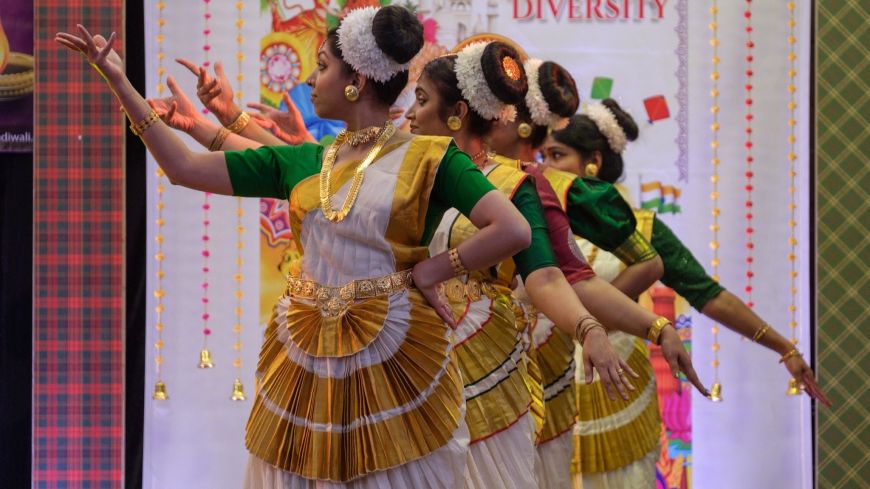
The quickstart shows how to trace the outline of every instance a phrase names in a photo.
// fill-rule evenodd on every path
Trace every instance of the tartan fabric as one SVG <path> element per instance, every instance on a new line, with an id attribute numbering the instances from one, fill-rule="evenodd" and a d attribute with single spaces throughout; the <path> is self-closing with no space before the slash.
<path id="1" fill-rule="evenodd" d="M 121 488 L 123 463 L 123 235 L 124 223 L 123 124 L 113 97 L 97 74 L 79 57 L 53 43 L 53 34 L 59 31 L 72 31 L 78 21 L 95 33 L 123 32 L 123 3 L 119 0 L 62 1 L 34 0 L 36 34 L 34 48 L 37 65 L 34 131 L 35 137 L 34 162 L 33 437 L 32 488 Z"/>
<path id="2" fill-rule="evenodd" d="M 818 486 L 827 489 L 870 487 L 870 389 L 867 382 L 867 367 L 870 363 L 870 334 L 865 317 L 868 306 L 868 264 L 867 225 L 870 221 L 870 183 L 867 156 L 870 152 L 870 139 L 867 132 L 869 107 L 868 100 L 870 73 L 870 9 L 866 0 L 816 1 L 816 70 L 817 184 L 818 206 L 817 233 L 818 255 L 818 374 L 834 405 L 832 409 L 821 408 L 818 413 Z"/>

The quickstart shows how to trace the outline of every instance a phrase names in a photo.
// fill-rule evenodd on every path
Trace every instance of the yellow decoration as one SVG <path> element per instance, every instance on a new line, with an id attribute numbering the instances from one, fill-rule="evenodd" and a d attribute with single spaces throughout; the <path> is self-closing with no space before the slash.
<path id="1" fill-rule="evenodd" d="M 152 397 L 153 400 L 164 401 L 170 399 L 166 388 L 165 382 L 158 380 L 155 385 Z"/>
<path id="2" fill-rule="evenodd" d="M 201 350 L 200 355 L 200 360 L 197 368 L 204 369 L 213 368 L 214 366 L 210 351 L 206 348 Z"/>

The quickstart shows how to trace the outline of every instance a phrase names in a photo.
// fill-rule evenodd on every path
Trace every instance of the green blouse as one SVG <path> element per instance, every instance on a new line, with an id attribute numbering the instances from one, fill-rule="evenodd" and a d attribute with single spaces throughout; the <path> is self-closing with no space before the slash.
<path id="1" fill-rule="evenodd" d="M 673 289 L 687 300 L 696 310 L 701 311 L 706 304 L 725 289 L 712 279 L 692 254 L 665 224 L 656 216 L 653 223 L 651 242 L 661 257 L 664 267 L 664 272 L 660 280 L 664 284 Z"/>
<path id="2" fill-rule="evenodd" d="M 527 178 L 518 187 L 511 200 L 528 222 L 531 228 L 531 243 L 529 247 L 513 256 L 519 275 L 525 280 L 528 275 L 539 269 L 549 267 L 558 267 L 558 263 L 550 243 L 548 227 L 545 218 L 542 204 L 533 182 Z"/>
<path id="3" fill-rule="evenodd" d="M 589 241 L 599 248 L 612 253 L 627 265 L 649 260 L 656 256 L 656 250 L 636 228 L 637 224 L 634 212 L 612 184 L 595 179 L 583 177 L 574 179 L 567 193 L 566 212 L 573 232 Z"/>

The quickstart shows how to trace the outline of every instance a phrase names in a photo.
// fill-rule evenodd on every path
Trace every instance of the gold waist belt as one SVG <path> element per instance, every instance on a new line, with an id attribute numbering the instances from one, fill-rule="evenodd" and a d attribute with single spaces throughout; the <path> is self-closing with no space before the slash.
<path id="1" fill-rule="evenodd" d="M 498 292 L 490 282 L 471 278 L 466 283 L 457 278 L 453 278 L 443 282 L 445 294 L 450 302 L 461 302 L 468 301 L 475 302 L 481 299 L 483 294 L 492 299 L 498 296 Z"/>
<path id="2" fill-rule="evenodd" d="M 413 287 L 413 281 L 412 270 L 409 269 L 377 278 L 355 280 L 342 286 L 334 287 L 320 285 L 314 281 L 292 277 L 288 277 L 286 295 L 298 298 L 313 300 L 325 316 L 337 316 L 355 301 L 357 300 L 390 295 Z"/>

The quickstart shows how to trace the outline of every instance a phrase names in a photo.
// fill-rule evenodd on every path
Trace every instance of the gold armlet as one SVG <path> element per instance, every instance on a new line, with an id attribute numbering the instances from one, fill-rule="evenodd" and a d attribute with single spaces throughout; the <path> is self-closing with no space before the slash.
<path id="1" fill-rule="evenodd" d="M 752 341 L 757 342 L 766 334 L 771 327 L 769 324 L 765 323 L 765 325 L 761 328 L 753 335 L 752 340 Z"/>

